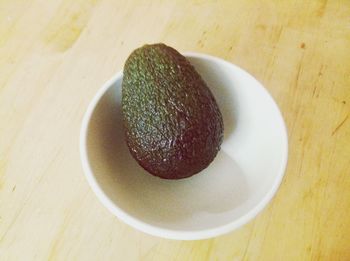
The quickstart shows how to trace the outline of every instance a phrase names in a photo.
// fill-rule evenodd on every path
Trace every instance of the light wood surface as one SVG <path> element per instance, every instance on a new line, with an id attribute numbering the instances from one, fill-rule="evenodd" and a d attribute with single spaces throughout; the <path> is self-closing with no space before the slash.
<path id="1" fill-rule="evenodd" d="M 0 260 L 350 260 L 350 0 L 239 1 L 123 1 L 101 0 L 0 0 Z M 264 84 L 280 106 L 288 126 L 290 149 L 289 165 L 283 183 L 275 198 L 256 219 L 238 230 L 217 238 L 199 241 L 175 241 L 162 239 L 143 234 L 124 224 L 106 210 L 99 202 L 86 182 L 80 163 L 78 148 L 79 129 L 83 115 L 90 100 L 103 83 L 119 70 L 130 52 L 142 44 L 164 42 L 182 51 L 202 52 L 224 58 L 246 69 Z"/>

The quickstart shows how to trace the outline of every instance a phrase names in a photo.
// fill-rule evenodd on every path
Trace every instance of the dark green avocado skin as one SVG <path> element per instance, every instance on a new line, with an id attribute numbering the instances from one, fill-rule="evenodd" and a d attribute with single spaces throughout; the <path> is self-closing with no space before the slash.
<path id="1" fill-rule="evenodd" d="M 123 121 L 126 140 L 130 153 L 143 168 L 153 175 L 167 179 L 179 179 L 189 177 L 206 168 L 213 160 L 219 151 L 223 138 L 223 123 L 222 116 L 214 97 L 204 81 L 187 59 L 174 49 L 164 44 L 143 45 L 144 46 L 133 51 L 127 60 L 124 67 L 122 87 L 122 103 Z"/>

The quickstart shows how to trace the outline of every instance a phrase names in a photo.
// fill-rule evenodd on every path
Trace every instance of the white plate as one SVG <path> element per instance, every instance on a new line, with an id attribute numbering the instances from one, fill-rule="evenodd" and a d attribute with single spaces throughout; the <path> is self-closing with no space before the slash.
<path id="1" fill-rule="evenodd" d="M 121 110 L 121 94 L 122 72 L 118 73 L 101 88 L 91 102 L 83 119 L 80 138 L 80 150 L 83 169 L 90 185 L 102 203 L 114 214 L 126 223 L 146 233 L 167 238 L 187 240 L 208 238 L 228 232 L 246 223 L 258 214 L 272 198 L 281 183 L 287 163 L 288 147 L 286 128 L 280 112 L 275 102 L 261 84 L 245 71 L 234 65 L 218 58 L 202 54 L 186 53 L 185 55 L 205 80 L 215 96 L 223 116 L 225 132 L 222 149 L 209 167 L 193 177 L 181 180 L 164 180 L 146 173 L 131 156 L 124 141 Z"/>

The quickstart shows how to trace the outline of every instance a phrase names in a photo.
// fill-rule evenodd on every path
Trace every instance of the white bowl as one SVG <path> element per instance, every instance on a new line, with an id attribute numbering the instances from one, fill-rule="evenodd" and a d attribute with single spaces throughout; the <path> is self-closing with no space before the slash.
<path id="1" fill-rule="evenodd" d="M 121 94 L 122 72 L 118 73 L 101 88 L 91 102 L 83 119 L 80 137 L 80 151 L 83 168 L 88 181 L 93 190 L 102 203 L 115 215 L 126 223 L 144 232 L 160 237 L 185 240 L 202 239 L 220 235 L 242 226 L 258 214 L 272 198 L 281 183 L 287 163 L 288 147 L 286 128 L 280 112 L 275 102 L 263 86 L 248 73 L 236 66 L 221 59 L 203 54 L 187 53 L 185 55 L 205 80 L 215 96 L 223 116 L 225 132 L 221 150 L 209 167 L 198 174 L 186 179 L 178 180 L 164 180 L 149 174 L 139 166 L 130 154 L 124 141 L 121 110 Z"/>

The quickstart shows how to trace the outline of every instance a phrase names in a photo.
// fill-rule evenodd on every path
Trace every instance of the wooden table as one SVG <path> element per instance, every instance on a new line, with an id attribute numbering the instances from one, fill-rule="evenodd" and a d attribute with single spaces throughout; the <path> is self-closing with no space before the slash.
<path id="1" fill-rule="evenodd" d="M 350 260 L 350 4 L 349 0 L 239 1 L 123 1 L 101 0 L 5 0 L 0 2 L 0 231 L 0 260 Z M 130 52 L 142 44 L 164 42 L 182 51 L 197 51 L 221 57 L 242 67 L 251 73 L 265 85 L 280 106 L 288 126 L 290 149 L 288 169 L 282 185 L 272 203 L 253 221 L 232 233 L 213 239 L 198 241 L 172 241 L 146 235 L 122 223 L 102 206 L 86 182 L 80 163 L 78 148 L 79 129 L 83 115 L 90 100 L 103 83 L 119 70 Z"/>

